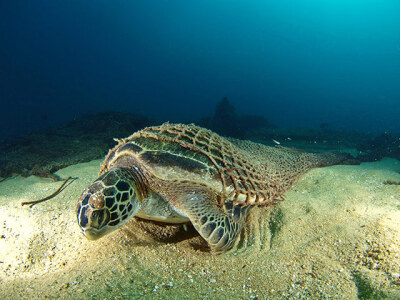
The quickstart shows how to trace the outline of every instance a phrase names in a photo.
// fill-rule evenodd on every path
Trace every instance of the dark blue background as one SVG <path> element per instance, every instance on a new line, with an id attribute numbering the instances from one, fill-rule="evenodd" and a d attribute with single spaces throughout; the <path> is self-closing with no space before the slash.
<path id="1" fill-rule="evenodd" d="M 161 120 L 180 121 L 195 120 L 205 115 L 211 115 L 217 102 L 224 96 L 228 97 L 240 113 L 255 113 L 263 115 L 278 126 L 295 126 L 318 127 L 320 123 L 327 122 L 336 128 L 347 128 L 374 132 L 389 131 L 400 132 L 400 1 L 395 0 L 277 1 L 82 1 L 13 1 L 0 1 L 0 96 L 1 102 L 0 137 L 24 133 L 37 128 L 54 125 L 90 112 L 97 112 L 110 109 L 144 114 Z"/>

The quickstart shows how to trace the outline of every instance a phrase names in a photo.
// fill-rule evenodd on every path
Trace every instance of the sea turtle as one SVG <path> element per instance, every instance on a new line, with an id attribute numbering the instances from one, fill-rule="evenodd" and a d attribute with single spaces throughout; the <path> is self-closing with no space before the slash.
<path id="1" fill-rule="evenodd" d="M 343 153 L 308 153 L 279 146 L 271 147 L 248 141 L 224 138 L 209 130 L 193 125 L 173 124 L 167 123 L 160 126 L 146 128 L 118 141 L 118 145 L 110 150 L 101 166 L 98 179 L 85 190 L 79 200 L 77 207 L 77 219 L 83 234 L 90 240 L 95 240 L 115 230 L 134 216 L 145 219 L 168 223 L 183 223 L 190 222 L 215 252 L 224 252 L 234 247 L 251 207 L 258 206 L 266 206 L 274 204 L 301 174 L 313 167 L 337 164 L 349 159 L 350 155 Z"/>

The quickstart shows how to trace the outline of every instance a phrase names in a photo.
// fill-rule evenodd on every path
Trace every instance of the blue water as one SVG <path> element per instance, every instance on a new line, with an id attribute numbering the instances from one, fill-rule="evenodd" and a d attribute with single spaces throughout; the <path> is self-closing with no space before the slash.
<path id="1" fill-rule="evenodd" d="M 0 96 L 1 102 L 0 137 L 23 134 L 35 129 L 55 125 L 82 116 L 86 113 L 114 110 L 144 114 L 154 119 L 176 121 L 194 121 L 203 116 L 212 114 L 216 104 L 225 95 L 240 113 L 260 114 L 279 126 L 304 127 L 318 127 L 322 123 L 329 123 L 332 128 L 378 132 L 400 132 L 400 0 L 274 1 L 55 1 L 0 1 Z"/>

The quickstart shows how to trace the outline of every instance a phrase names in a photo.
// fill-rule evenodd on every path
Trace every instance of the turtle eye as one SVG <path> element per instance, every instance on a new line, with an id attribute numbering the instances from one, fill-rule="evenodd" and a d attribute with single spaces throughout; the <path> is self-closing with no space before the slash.
<path id="1" fill-rule="evenodd" d="M 95 226 L 99 228 L 104 226 L 108 220 L 107 215 L 108 217 L 108 215 L 104 209 L 100 209 L 102 210 L 96 210 L 92 212 L 92 219 L 97 226 Z"/>
<path id="2" fill-rule="evenodd" d="M 92 215 L 93 219 L 96 219 L 100 225 L 101 221 L 102 223 L 103 215 L 104 215 L 101 211 L 97 210 L 95 211 L 93 211 Z"/>

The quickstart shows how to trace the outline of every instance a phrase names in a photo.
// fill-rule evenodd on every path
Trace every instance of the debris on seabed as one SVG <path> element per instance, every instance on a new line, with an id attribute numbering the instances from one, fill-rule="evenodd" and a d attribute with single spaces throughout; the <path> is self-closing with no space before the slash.
<path id="1" fill-rule="evenodd" d="M 276 144 L 279 145 L 282 144 L 278 141 L 274 139 L 271 140 Z"/>

